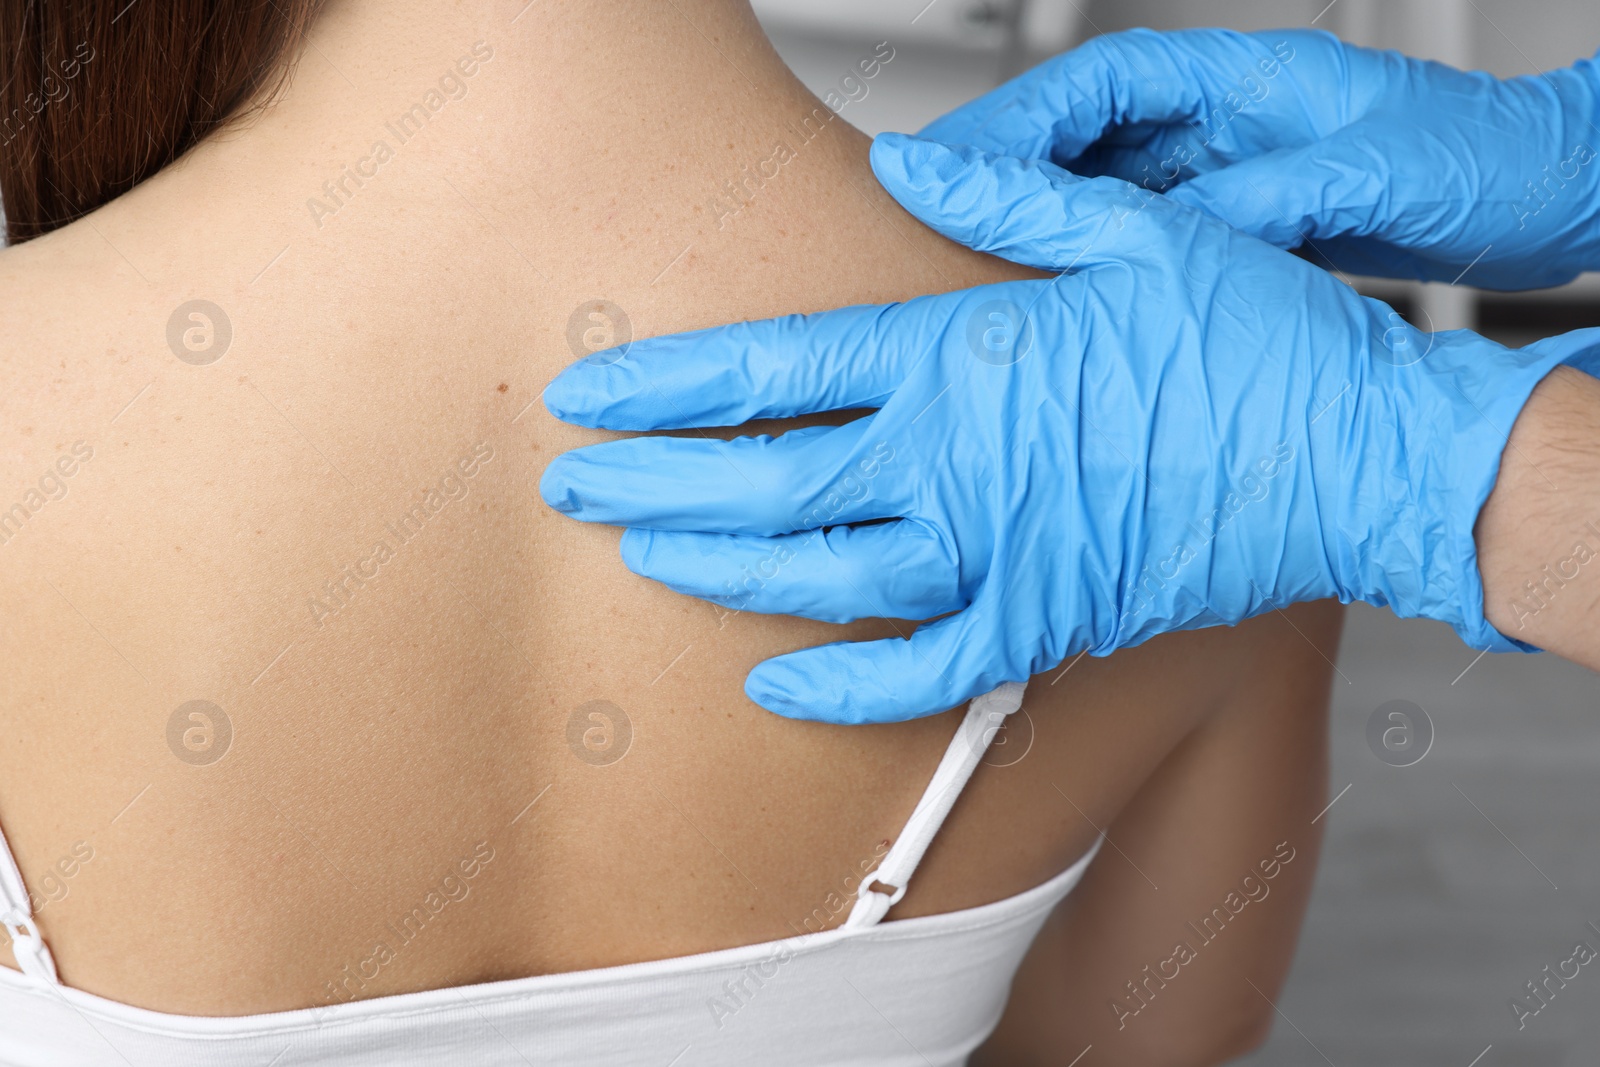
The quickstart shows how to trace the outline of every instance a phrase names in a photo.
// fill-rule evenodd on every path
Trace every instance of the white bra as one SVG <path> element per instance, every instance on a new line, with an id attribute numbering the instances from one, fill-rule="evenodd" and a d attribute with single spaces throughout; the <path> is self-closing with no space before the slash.
<path id="1" fill-rule="evenodd" d="M 829 931 L 684 957 L 361 1000 L 324 1007 L 241 1017 L 189 1017 L 136 1008 L 61 985 L 48 949 L 34 929 L 27 894 L 9 848 L 0 836 L 0 903 L 21 971 L 0 967 L 0 1065 L 11 1067 L 260 1067 L 461 1065 L 502 1067 L 712 1067 L 959 1067 L 997 1024 L 1017 967 L 1050 911 L 1077 884 L 1100 842 L 1068 870 L 1021 894 L 977 908 L 883 923 L 1005 717 L 1020 707 L 1023 685 L 1010 683 L 974 700 L 908 823 L 875 872 L 863 881 L 847 923 Z"/>

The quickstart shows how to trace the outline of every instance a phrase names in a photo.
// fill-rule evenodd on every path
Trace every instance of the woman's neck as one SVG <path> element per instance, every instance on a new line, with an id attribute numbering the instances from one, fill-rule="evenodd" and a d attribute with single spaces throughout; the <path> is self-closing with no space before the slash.
<path id="1" fill-rule="evenodd" d="M 767 117 L 787 105 L 799 118 L 815 104 L 771 51 L 745 0 L 676 0 L 660 5 L 546 0 L 459 4 L 333 0 L 313 25 L 287 87 L 263 112 L 223 131 L 93 217 L 84 241 L 104 254 L 107 271 L 137 290 L 181 285 L 197 275 L 232 282 L 243 297 L 288 257 L 320 250 L 350 269 L 393 270 L 397 250 L 454 243 L 476 247 L 487 227 L 522 270 L 575 283 L 599 230 L 634 243 L 642 231 L 692 227 L 727 179 L 739 179 L 745 144 L 765 144 Z M 689 195 L 638 195 L 671 175 L 687 137 L 723 139 L 732 154 L 727 174 L 708 175 Z M 590 146 L 574 167 L 572 144 Z"/>

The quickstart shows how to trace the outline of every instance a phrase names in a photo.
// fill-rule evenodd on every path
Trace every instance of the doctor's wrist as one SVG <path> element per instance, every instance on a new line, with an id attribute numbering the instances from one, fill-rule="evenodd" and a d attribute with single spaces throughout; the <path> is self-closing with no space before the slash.
<path id="1" fill-rule="evenodd" d="M 1571 367 L 1560 366 L 1538 385 L 1516 422 L 1503 457 L 1496 485 L 1478 518 L 1475 535 L 1485 595 L 1484 616 L 1502 633 L 1600 671 L 1600 381 Z"/>

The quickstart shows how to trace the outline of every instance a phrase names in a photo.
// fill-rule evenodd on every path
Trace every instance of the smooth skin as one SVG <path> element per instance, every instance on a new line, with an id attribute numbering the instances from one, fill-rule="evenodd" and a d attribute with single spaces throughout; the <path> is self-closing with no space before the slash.
<path id="1" fill-rule="evenodd" d="M 832 625 L 718 612 L 631 575 L 617 563 L 618 532 L 571 522 L 539 505 L 534 488 L 553 455 L 606 436 L 557 424 L 536 401 L 573 355 L 568 320 L 600 296 L 624 308 L 638 336 L 1029 276 L 924 231 L 870 180 L 866 138 L 835 119 L 735 212 L 720 197 L 820 106 L 779 63 L 745 5 L 729 0 L 678 0 L 673 4 L 438 4 L 337 0 L 318 21 L 284 100 L 83 221 L 0 255 L 0 507 L 22 498 L 81 439 L 94 453 L 0 547 L 0 819 L 41 909 L 37 918 L 68 984 L 157 1011 L 233 1015 L 326 1004 L 328 984 L 483 842 L 494 857 L 361 997 L 644 960 L 785 937 L 821 909 L 830 924 L 847 878 L 900 830 L 955 730 L 954 716 L 859 730 L 782 720 L 747 702 L 741 682 L 761 659 L 828 640 L 888 636 L 897 624 Z M 1064 870 L 1107 828 L 1113 841 L 1082 883 L 1057 960 L 1081 973 L 1082 991 L 1047 1008 L 1069 1033 L 1035 1047 L 1044 1062 L 1068 1062 L 1113 1015 L 1110 998 L 1284 840 L 1298 851 L 1263 902 L 1106 1050 L 1103 1062 L 1211 1064 L 1243 1050 L 1271 1019 L 1249 981 L 1276 996 L 1314 870 L 1316 813 L 1325 804 L 1323 715 L 1339 612 L 1318 605 L 1054 671 L 1029 689 L 1032 750 L 1011 766 L 982 766 L 892 919 L 1000 900 Z M 221 305 L 233 325 L 231 347 L 209 365 L 179 360 L 166 339 L 174 308 L 196 298 Z M 233 739 L 215 763 L 184 762 L 168 741 L 175 711 L 200 698 L 226 711 Z M 480 41 L 494 50 L 421 132 L 397 144 L 385 130 Z M 584 731 L 605 725 L 576 712 L 598 699 L 627 713 L 632 747 L 606 767 L 582 759 Z M 334 205 L 324 191 L 386 136 L 394 156 Z M 454 471 L 437 512 L 403 543 L 386 530 Z M 344 573 L 386 537 L 394 555 L 359 585 Z M 94 857 L 59 871 L 81 841 Z M 337 208 L 314 221 L 309 198 Z"/>

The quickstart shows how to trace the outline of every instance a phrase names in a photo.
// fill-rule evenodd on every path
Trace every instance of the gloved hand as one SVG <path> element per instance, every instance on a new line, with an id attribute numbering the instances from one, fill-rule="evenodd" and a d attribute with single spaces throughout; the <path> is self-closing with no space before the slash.
<path id="1" fill-rule="evenodd" d="M 1372 275 L 1456 281 L 1488 289 L 1527 289 L 1560 284 L 1600 264 L 1600 71 L 1587 59 L 1571 68 L 1507 80 L 1347 44 L 1321 31 L 1287 30 L 1249 34 L 1208 29 L 1160 33 L 1142 29 L 1093 39 L 932 123 L 921 136 L 1004 154 L 1051 160 L 1082 176 L 1118 176 L 1202 209 L 1282 248 L 1306 245 L 1342 269 Z"/>
<path id="2" fill-rule="evenodd" d="M 559 456 L 545 471 L 540 492 L 550 505 L 579 520 L 629 526 L 621 547 L 626 565 L 677 590 L 735 608 L 841 621 L 864 616 L 938 618 L 907 639 L 825 645 L 770 659 L 751 672 L 745 690 L 759 705 L 788 716 L 852 723 L 907 719 L 944 710 L 1007 681 L 1021 681 L 1084 649 L 1102 655 L 1166 631 L 1236 622 L 1278 606 L 1318 598 L 1360 599 L 1448 621 L 1476 647 L 1513 648 L 1484 621 L 1473 531 L 1514 419 L 1537 382 L 1567 354 L 1600 344 L 1600 330 L 1513 351 L 1465 331 L 1427 336 L 1325 272 L 1200 213 L 1112 178 L 1080 179 L 1056 167 L 886 134 L 872 148 L 877 177 L 910 212 L 952 239 L 1030 265 L 1074 274 L 646 340 L 568 367 L 545 391 L 546 407 L 564 421 L 617 430 L 659 430 L 862 407 L 879 410 L 848 424 L 732 441 L 649 436 L 598 444 Z"/>

